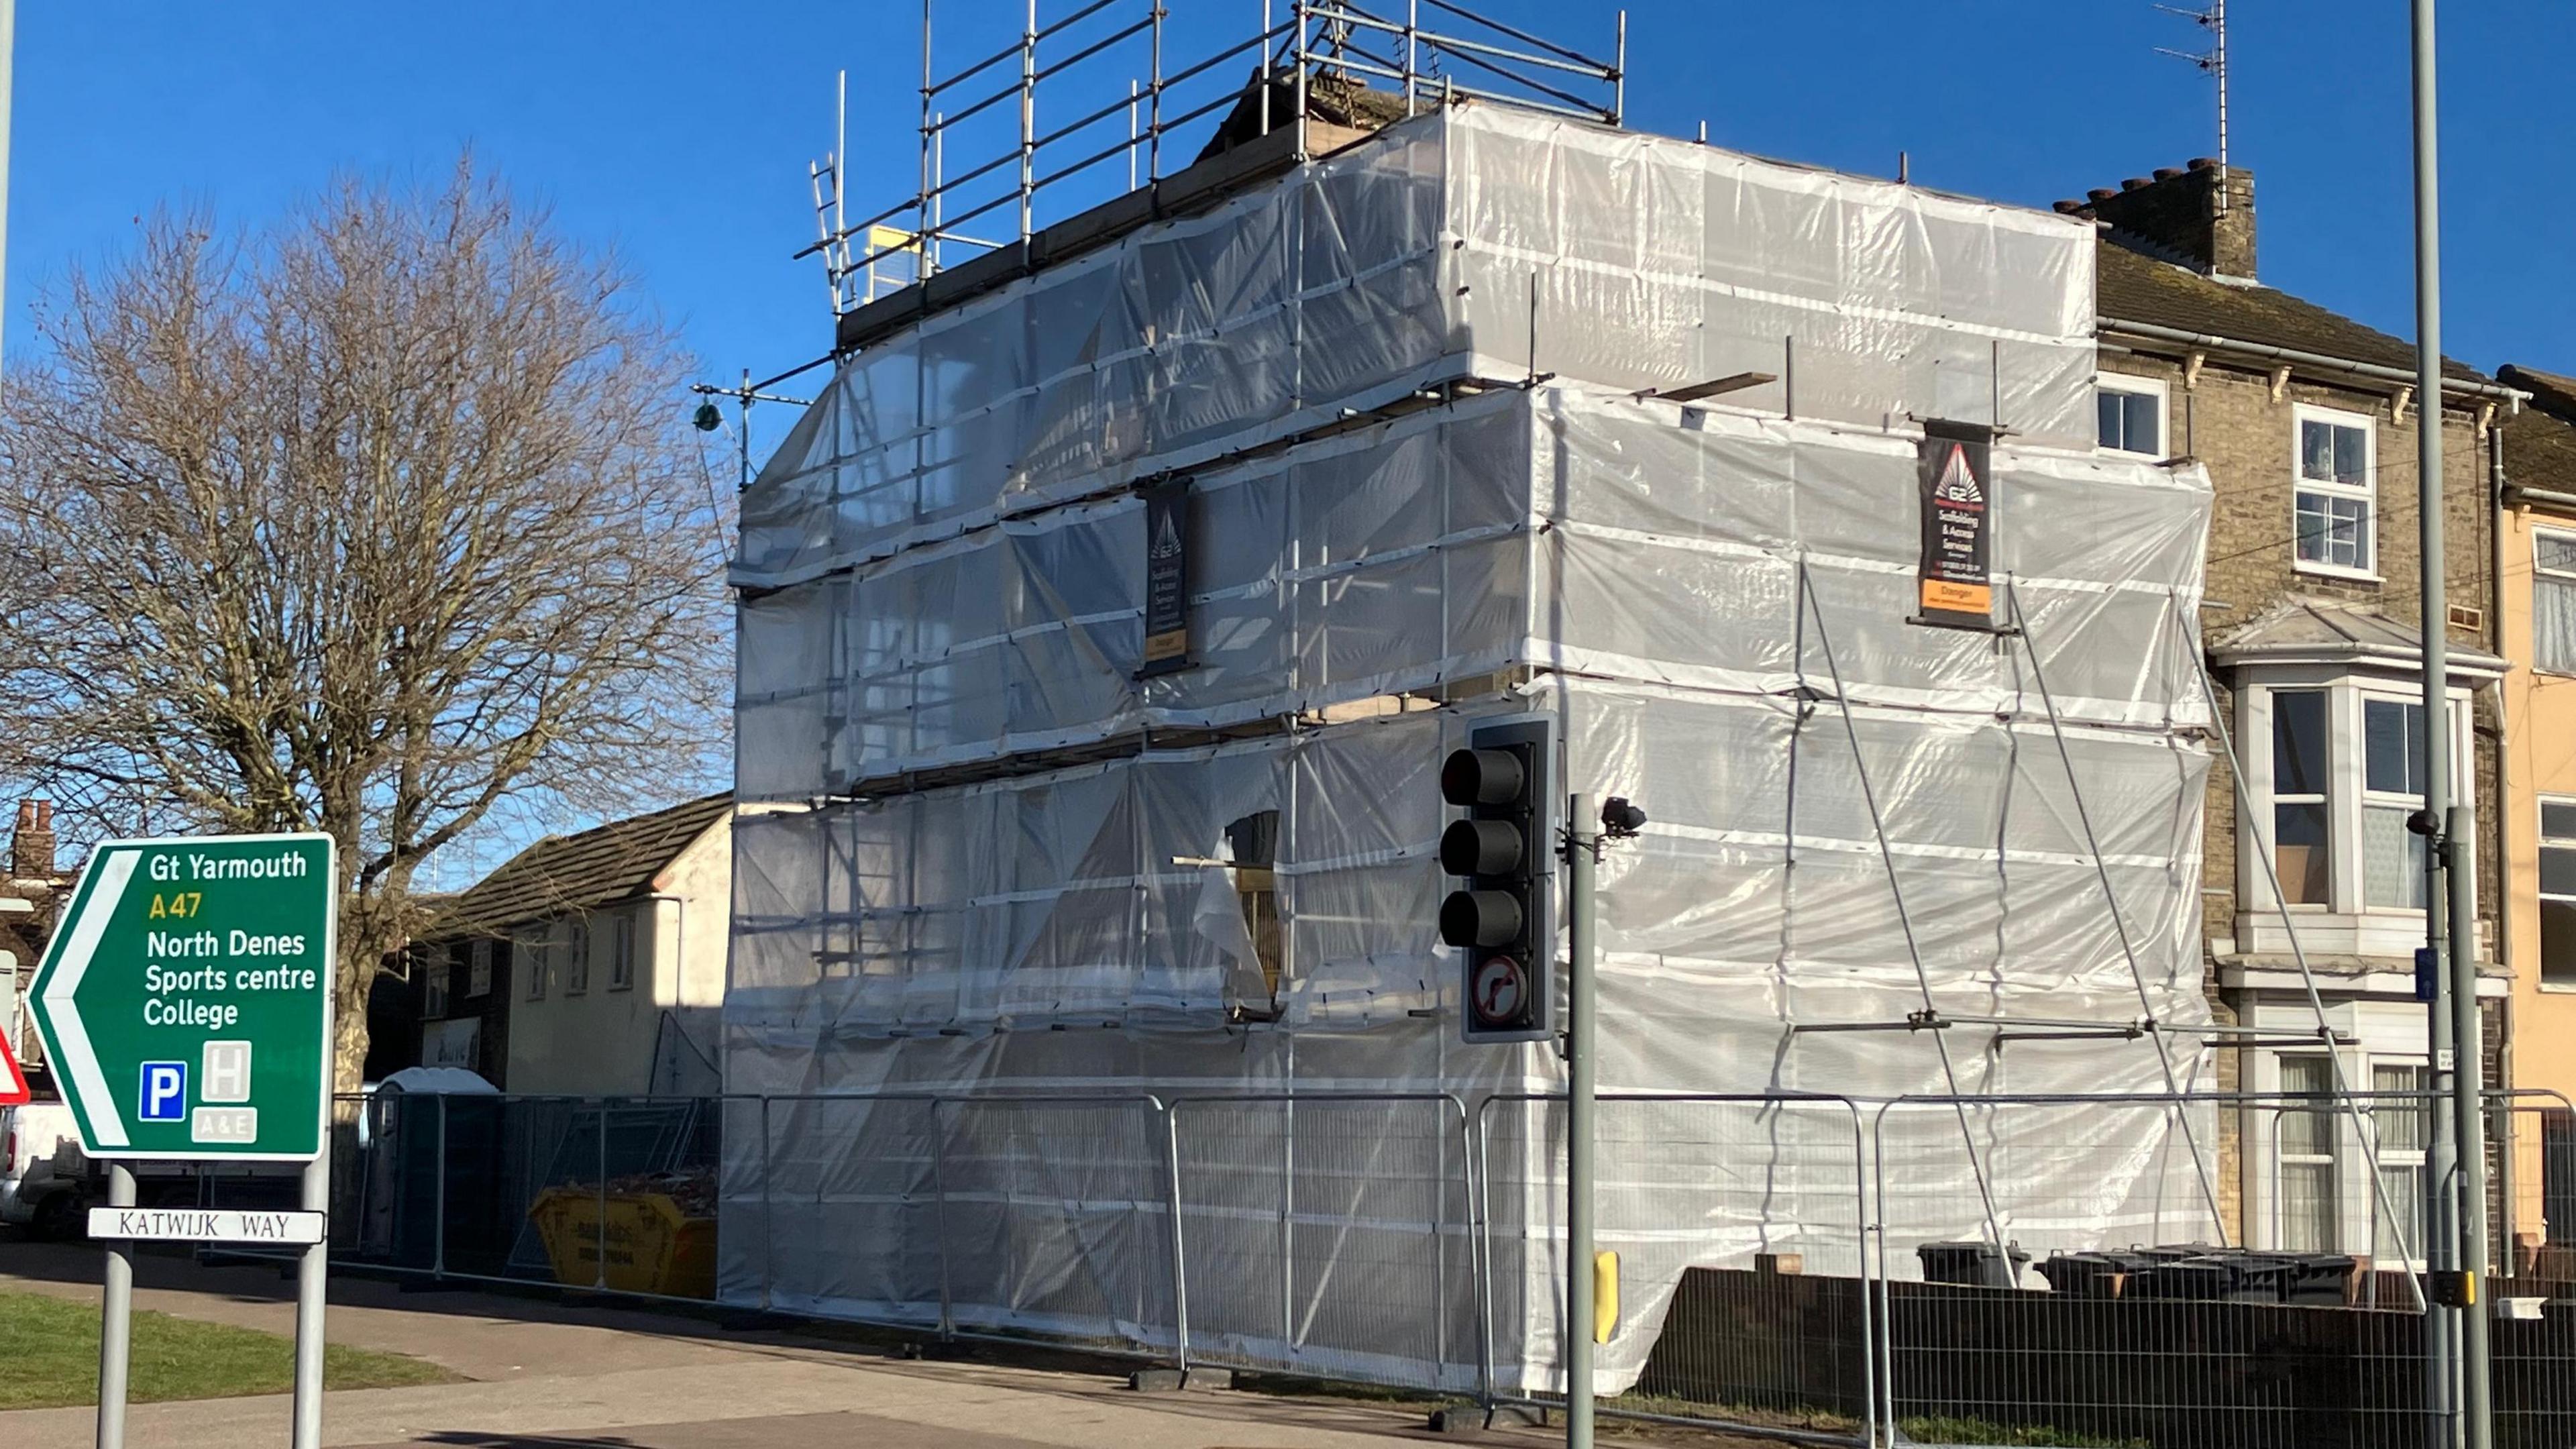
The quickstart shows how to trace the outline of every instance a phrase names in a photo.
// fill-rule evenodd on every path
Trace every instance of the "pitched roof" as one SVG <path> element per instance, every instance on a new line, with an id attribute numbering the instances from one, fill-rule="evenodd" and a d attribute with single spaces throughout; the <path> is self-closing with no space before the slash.
<path id="1" fill-rule="evenodd" d="M 2508 385 L 2531 393 L 2531 407 L 2567 422 L 2576 422 L 2576 378 L 2507 363 L 2498 370 L 2498 379 Z"/>
<path id="2" fill-rule="evenodd" d="M 2388 662 L 2421 661 L 2423 637 L 2417 627 L 2367 608 L 2309 598 L 2290 596 L 2215 642 L 2211 657 L 2221 664 L 2248 662 L 2346 662 L 2359 658 L 2376 658 Z M 2507 666 L 2503 659 L 2453 644 L 2447 657 L 2454 670 L 2472 673 L 2502 673 Z"/>
<path id="3" fill-rule="evenodd" d="M 2510 386 L 2534 391 L 2534 405 L 2501 427 L 2507 487 L 2533 488 L 2576 495 L 2576 424 L 2542 409 L 2539 390 L 2528 371 L 2509 367 L 2499 371 Z"/>
<path id="4" fill-rule="evenodd" d="M 496 934 L 523 923 L 596 908 L 651 891 L 655 878 L 691 843 L 729 815 L 734 800 L 729 793 L 709 796 L 566 836 L 548 837 L 532 844 L 476 884 L 442 902 L 425 938 L 471 934 Z"/>
<path id="5" fill-rule="evenodd" d="M 2151 256 L 2120 237 L 2105 235 L 2097 244 L 2097 304 L 2104 331 L 2117 331 L 2117 321 L 2139 323 L 2380 366 L 2410 369 L 2416 364 L 2413 344 L 2279 290 L 2253 283 L 2215 280 L 2190 268 Z M 2445 376 L 2480 382 L 2484 376 L 2464 364 L 2445 358 Z"/>

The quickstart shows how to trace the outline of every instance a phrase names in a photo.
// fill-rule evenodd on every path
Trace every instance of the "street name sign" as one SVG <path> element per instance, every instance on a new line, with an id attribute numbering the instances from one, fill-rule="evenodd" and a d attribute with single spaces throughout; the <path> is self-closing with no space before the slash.
<path id="1" fill-rule="evenodd" d="M 107 1207 L 89 1210 L 87 1233 L 93 1239 L 155 1240 L 305 1246 L 323 1242 L 328 1219 L 324 1213 L 299 1211 L 178 1210 Z"/>
<path id="2" fill-rule="evenodd" d="M 325 1149 L 329 1106 L 337 883 L 332 839 L 322 833 L 107 841 L 94 850 L 32 982 L 34 1016 L 85 1152 L 93 1158 L 312 1161 Z"/>

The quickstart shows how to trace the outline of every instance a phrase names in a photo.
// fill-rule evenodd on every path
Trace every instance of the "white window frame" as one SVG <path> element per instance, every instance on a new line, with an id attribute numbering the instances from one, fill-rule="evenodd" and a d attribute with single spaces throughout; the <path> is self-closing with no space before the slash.
<path id="1" fill-rule="evenodd" d="M 2544 587 L 2560 587 L 2576 589 L 2576 570 L 2547 567 L 2542 561 L 2542 545 L 2545 540 L 2576 545 L 2576 530 L 2532 527 L 2532 581 L 2529 613 L 2532 631 L 2531 668 L 2537 673 L 2561 676 L 2576 676 L 2576 659 L 2553 662 L 2540 659 L 2539 625 L 2541 592 Z"/>
<path id="2" fill-rule="evenodd" d="M 2363 878 L 2358 899 L 2360 908 L 2374 913 L 2400 913 L 2420 920 L 2426 907 L 2381 905 L 2369 901 L 2367 882 L 2369 836 L 2367 821 L 2372 810 L 2404 809 L 2409 815 L 2424 808 L 2426 796 L 2372 787 L 2368 771 L 2368 708 L 2373 702 L 2402 708 L 2422 705 L 2420 691 L 2401 692 L 2383 688 L 2365 688 L 2358 692 L 2360 758 L 2353 776 L 2358 802 L 2355 860 Z M 2455 762 L 2463 758 L 2455 738 L 2451 753 Z"/>
<path id="3" fill-rule="evenodd" d="M 2327 693 L 2328 757 L 2328 898 L 2325 904 L 2297 903 L 2289 906 L 2307 951 L 2405 959 L 2422 943 L 2423 908 L 2369 905 L 2365 895 L 2366 806 L 2421 799 L 2368 790 L 2364 704 L 2369 699 L 2420 704 L 2420 688 L 2410 680 L 2340 672 L 2335 665 L 2276 666 L 2238 685 L 2241 756 L 2252 806 L 2239 820 L 2237 950 L 2252 953 L 2287 953 L 2288 948 L 2265 860 L 2276 859 L 2272 697 L 2278 693 L 2322 689 Z M 2454 761 L 2473 759 L 2469 729 L 2471 689 L 2456 682 L 2449 692 L 2449 746 Z"/>
<path id="4" fill-rule="evenodd" d="M 2171 456 L 2171 417 L 2169 384 L 2162 379 L 2111 372 L 2099 372 L 2097 376 L 2096 391 L 2153 397 L 2156 401 L 2156 427 L 2152 450 L 2110 448 L 2099 444 L 2097 415 L 2097 451 L 2117 453 L 2126 456 L 2152 457 L 2161 460 Z"/>
<path id="5" fill-rule="evenodd" d="M 2351 1033 L 2351 1043 L 2335 1049 L 2343 1085 L 2359 1099 L 2356 1105 L 2334 1098 L 2303 1107 L 2286 1100 L 2284 1059 L 2323 1057 L 2318 1046 L 2287 1047 L 2247 1053 L 2251 1091 L 2270 1098 L 2248 1112 L 2249 1170 L 2242 1180 L 2249 1194 L 2248 1232 L 2256 1249 L 2288 1248 L 2286 1166 L 2332 1163 L 2335 1237 L 2323 1250 L 2370 1255 L 2381 1267 L 2423 1269 L 2421 1234 L 2412 1246 L 2419 1256 L 2402 1263 L 2378 1251 L 2382 1224 L 2378 1187 L 2372 1179 L 2371 1158 L 2383 1172 L 2406 1168 L 2419 1177 L 2427 1156 L 2423 1150 L 2387 1147 L 2382 1114 L 2408 1110 L 2403 1102 L 2379 1103 L 2372 1095 L 2382 1069 L 2405 1069 L 2422 1074 L 2427 1062 L 2421 1050 L 2422 1008 L 2406 1002 L 2334 1005 L 2338 1029 Z M 2284 1151 L 2287 1122 L 2300 1111 L 2324 1115 L 2332 1156 Z M 2313 1020 L 2305 1003 L 2283 1000 L 2257 1010 L 2258 1017 L 2277 1014 L 2282 1022 Z M 2366 1131 L 2371 1153 L 2362 1152 Z"/>
<path id="6" fill-rule="evenodd" d="M 548 935 L 542 931 L 514 938 L 513 949 L 514 959 L 523 966 L 526 978 L 525 997 L 529 1002 L 543 1002 L 548 996 L 552 949 Z"/>
<path id="7" fill-rule="evenodd" d="M 576 917 L 565 923 L 566 967 L 564 993 L 567 997 L 586 994 L 589 984 L 591 932 L 588 919 Z"/>
<path id="8" fill-rule="evenodd" d="M 471 943 L 466 996 L 470 999 L 488 996 L 493 988 L 494 942 L 489 937 L 476 939 Z"/>
<path id="9" fill-rule="evenodd" d="M 2372 1093 L 2366 1113 L 2375 1156 L 2390 1208 L 2410 1215 L 2408 1225 L 2418 1255 L 2409 1264 L 2423 1261 L 2422 1195 L 2435 1105 L 2430 1098 L 2385 1100 L 2375 1095 L 2384 1091 L 2422 1091 L 2430 1089 L 2431 1073 L 2425 1060 L 2375 1055 L 2369 1062 L 2371 1074 L 2365 1090 Z M 2419 1144 L 2412 1148 L 2392 1146 L 2386 1128 L 2392 1116 L 2415 1112 Z M 2373 1257 L 2383 1259 L 2379 1218 L 2382 1209 L 2378 1190 L 2372 1190 L 2368 1214 L 2372 1221 L 2371 1250 Z M 2381 1071 L 2405 1071 L 2416 1084 L 2405 1088 L 2383 1088 L 2378 1079 Z M 2410 1180 L 2403 1187 L 2386 1181 L 2389 1172 L 2403 1168 Z M 2367 1172 L 2367 1162 L 2358 1169 Z"/>
<path id="10" fill-rule="evenodd" d="M 2377 422 L 2373 416 L 2301 403 L 2294 405 L 2290 435 L 2291 517 L 2293 565 L 2298 572 L 2377 582 L 2381 581 L 2376 488 L 2377 470 Z M 2366 566 L 2356 567 L 2305 558 L 2301 553 L 2300 495 L 2312 493 L 2327 497 L 2362 501 L 2368 508 L 2365 530 Z M 2304 473 L 2304 435 L 2310 421 L 2360 430 L 2364 439 L 2363 484 L 2356 486 L 2329 480 L 2310 479 Z"/>
<path id="11" fill-rule="evenodd" d="M 614 991 L 630 990 L 633 986 L 636 948 L 638 935 L 636 914 L 631 910 L 619 910 L 610 917 L 610 959 L 607 989 Z"/>
<path id="12" fill-rule="evenodd" d="M 2534 819 L 2535 837 L 2534 873 L 2536 901 L 2576 904 L 2576 894 L 2551 893 L 2539 887 L 2539 881 L 2546 878 L 2542 853 L 2552 849 L 2576 849 L 2576 836 L 2552 836 L 2546 825 L 2548 808 L 2552 806 L 2576 807 L 2576 796 L 2550 795 L 2538 796 Z M 2536 985 L 2540 991 L 2555 993 L 2576 992 L 2576 975 L 2553 979 L 2547 972 L 2547 964 L 2544 958 L 2535 965 Z M 2546 939 L 2543 932 L 2535 934 L 2540 941 Z"/>

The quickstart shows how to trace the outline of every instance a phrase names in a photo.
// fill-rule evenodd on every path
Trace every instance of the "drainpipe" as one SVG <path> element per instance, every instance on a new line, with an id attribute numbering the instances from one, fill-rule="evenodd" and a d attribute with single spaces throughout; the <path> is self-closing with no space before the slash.
<path id="1" fill-rule="evenodd" d="M 2495 958 L 2510 968 L 2513 906 L 2509 861 L 2512 842 L 2511 725 L 2505 681 L 2497 680 L 2498 801 L 2494 816 L 2494 840 L 2498 861 L 2499 909 L 2495 929 Z M 2488 429 L 2491 537 L 2493 541 L 2489 617 L 2496 654 L 2507 658 L 2503 636 L 2506 552 L 2503 522 L 2507 484 L 2501 419 L 2494 419 Z M 2518 1225 L 2516 1117 L 2509 1102 L 2491 1115 L 2490 1132 L 2501 1145 L 2498 1167 L 2502 1241 L 2498 1256 L 2504 1275 L 2514 1273 Z M 2500 1005 L 2497 1088 L 2509 1089 L 2514 1085 L 2515 1001 L 2511 977 Z"/>

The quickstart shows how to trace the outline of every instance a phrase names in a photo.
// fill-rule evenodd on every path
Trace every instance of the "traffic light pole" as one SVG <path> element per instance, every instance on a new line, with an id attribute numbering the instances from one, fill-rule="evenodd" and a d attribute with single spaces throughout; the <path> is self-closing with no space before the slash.
<path id="1" fill-rule="evenodd" d="M 1592 795 L 1579 792 L 1570 798 L 1566 839 L 1569 968 L 1566 1052 L 1568 1071 L 1568 1243 L 1565 1341 L 1567 1345 L 1567 1449 L 1591 1449 L 1594 1441 L 1593 1369 L 1597 1292 L 1593 1213 L 1596 1094 L 1595 1047 L 1594 876 L 1601 837 Z"/>

